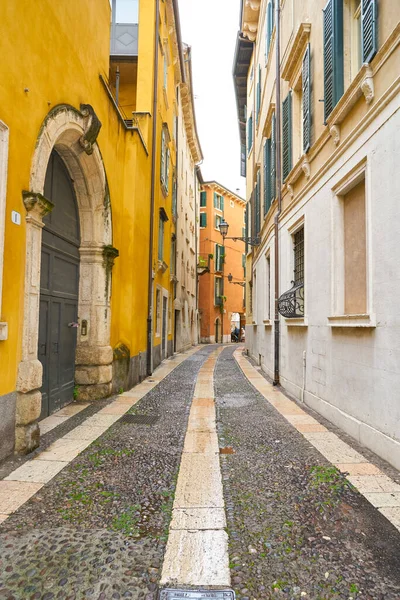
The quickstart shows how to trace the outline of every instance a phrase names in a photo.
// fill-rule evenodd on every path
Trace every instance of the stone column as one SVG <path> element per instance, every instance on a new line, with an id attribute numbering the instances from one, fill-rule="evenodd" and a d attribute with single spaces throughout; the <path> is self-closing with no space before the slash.
<path id="1" fill-rule="evenodd" d="M 54 205 L 42 195 L 29 192 L 23 192 L 23 201 L 27 211 L 26 222 L 26 252 L 23 329 L 22 336 L 22 359 L 18 367 L 17 384 L 15 451 L 21 453 L 27 453 L 39 446 L 39 427 L 37 421 L 41 412 L 42 365 L 37 357 L 39 320 L 40 284 L 41 248 L 43 221 L 43 217 L 52 210 Z"/>
<path id="2" fill-rule="evenodd" d="M 79 317 L 81 325 L 76 354 L 76 361 L 75 380 L 78 387 L 78 399 L 83 401 L 99 399 L 110 395 L 112 386 L 112 370 L 113 352 L 110 343 L 110 315 L 111 279 L 112 267 L 115 259 L 118 255 L 118 250 L 110 246 L 84 246 L 80 248 L 81 255 L 80 272 Z M 82 321 L 86 320 L 86 330 L 82 328 Z"/>

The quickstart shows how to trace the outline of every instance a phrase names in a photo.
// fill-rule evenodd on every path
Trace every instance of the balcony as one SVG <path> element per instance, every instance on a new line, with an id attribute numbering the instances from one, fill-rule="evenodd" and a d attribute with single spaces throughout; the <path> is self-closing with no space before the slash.
<path id="1" fill-rule="evenodd" d="M 111 58 L 117 58 L 128 60 L 133 57 L 137 57 L 138 53 L 138 28 L 139 0 L 112 0 L 112 10 L 111 39 L 110 52 Z"/>
<path id="2" fill-rule="evenodd" d="M 198 275 L 202 275 L 210 272 L 210 262 L 213 257 L 212 253 L 207 255 L 199 255 L 198 257 L 197 272 Z"/>
<path id="3" fill-rule="evenodd" d="M 278 309 L 280 314 L 286 318 L 290 318 L 295 319 L 304 317 L 304 283 L 302 282 L 295 284 L 293 281 L 293 286 L 279 297 L 278 302 Z"/>

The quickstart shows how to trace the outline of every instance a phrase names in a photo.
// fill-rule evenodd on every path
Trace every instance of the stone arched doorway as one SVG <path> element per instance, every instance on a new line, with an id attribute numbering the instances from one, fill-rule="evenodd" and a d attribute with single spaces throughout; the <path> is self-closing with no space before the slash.
<path id="1" fill-rule="evenodd" d="M 28 452 L 37 447 L 39 440 L 39 429 L 37 421 L 41 412 L 42 365 L 38 356 L 39 322 L 41 291 L 41 265 L 42 231 L 46 224 L 46 217 L 54 208 L 53 200 L 46 197 L 45 182 L 52 153 L 56 152 L 73 186 L 79 218 L 80 237 L 78 250 L 80 269 L 77 319 L 75 367 L 74 377 L 78 399 L 87 400 L 105 397 L 111 390 L 113 352 L 110 343 L 110 312 L 111 270 L 114 258 L 119 254 L 112 246 L 111 209 L 105 171 L 96 139 L 101 125 L 90 105 L 81 105 L 80 112 L 71 106 L 63 105 L 54 108 L 47 116 L 40 130 L 31 166 L 30 190 L 22 193 L 26 211 L 26 243 L 25 290 L 22 353 L 22 359 L 19 365 L 17 384 L 16 451 Z"/>

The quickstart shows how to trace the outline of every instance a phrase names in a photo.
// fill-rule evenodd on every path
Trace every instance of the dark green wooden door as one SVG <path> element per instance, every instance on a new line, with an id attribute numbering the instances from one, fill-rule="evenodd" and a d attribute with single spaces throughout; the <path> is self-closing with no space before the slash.
<path id="1" fill-rule="evenodd" d="M 41 268 L 41 278 L 38 355 L 43 367 L 42 400 L 42 418 L 56 411 L 73 400 L 75 355 L 77 336 L 79 273 L 79 248 L 80 242 L 78 210 L 71 178 L 60 156 L 54 150 L 51 155 L 46 175 L 44 195 L 55 204 L 52 212 L 44 218 L 45 226 L 42 233 Z"/>

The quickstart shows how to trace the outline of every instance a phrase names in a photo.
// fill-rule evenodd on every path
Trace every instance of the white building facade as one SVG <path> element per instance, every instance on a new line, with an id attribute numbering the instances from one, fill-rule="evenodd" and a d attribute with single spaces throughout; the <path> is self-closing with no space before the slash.
<path id="1" fill-rule="evenodd" d="M 276 185 L 276 20 L 276 3 L 263 0 L 256 11 L 243 6 L 241 34 L 254 43 L 238 40 L 235 77 L 240 121 L 246 102 L 246 155 L 249 232 L 261 240 L 247 255 L 247 307 L 246 348 L 270 378 L 277 380 L 275 354 L 275 297 L 279 297 L 279 382 L 289 393 L 315 410 L 390 463 L 400 469 L 400 314 L 396 305 L 400 293 L 398 232 L 400 217 L 400 175 L 398 167 L 400 152 L 400 80 L 397 66 L 400 62 L 400 4 L 387 1 L 306 0 L 282 2 L 280 18 L 280 61 L 282 172 L 281 203 Z M 246 70 L 246 95 L 240 86 Z M 275 288 L 276 267 L 279 289 Z M 278 227 L 273 223 L 278 214 Z"/>

